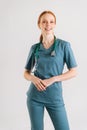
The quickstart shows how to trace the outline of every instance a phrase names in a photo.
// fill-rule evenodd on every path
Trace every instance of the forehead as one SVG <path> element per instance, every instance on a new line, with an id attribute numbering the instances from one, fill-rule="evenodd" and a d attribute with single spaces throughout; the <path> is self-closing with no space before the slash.
<path id="1" fill-rule="evenodd" d="M 41 16 L 41 20 L 44 20 L 42 19 L 47 20 L 55 20 L 55 17 L 51 14 L 47 13 Z"/>

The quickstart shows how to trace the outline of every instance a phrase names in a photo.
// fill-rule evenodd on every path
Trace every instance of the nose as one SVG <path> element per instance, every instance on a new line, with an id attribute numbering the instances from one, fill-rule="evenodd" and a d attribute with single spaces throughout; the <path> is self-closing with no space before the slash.
<path id="1" fill-rule="evenodd" d="M 50 22 L 48 21 L 47 20 L 46 25 L 50 25 Z"/>

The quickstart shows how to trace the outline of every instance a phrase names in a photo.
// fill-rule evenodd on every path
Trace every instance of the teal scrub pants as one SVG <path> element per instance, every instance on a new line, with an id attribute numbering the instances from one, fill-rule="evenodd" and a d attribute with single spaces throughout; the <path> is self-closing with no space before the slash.
<path id="1" fill-rule="evenodd" d="M 45 103 L 39 102 L 32 99 L 29 99 L 27 96 L 27 105 L 29 113 L 31 124 L 31 130 L 44 130 L 43 118 L 44 116 L 44 109 L 45 107 L 48 112 L 51 119 L 53 123 L 53 125 L 55 129 L 56 130 L 70 130 L 69 127 L 67 118 L 66 111 L 64 105 L 58 106 L 56 102 L 56 104 L 48 103 L 47 104 Z"/>

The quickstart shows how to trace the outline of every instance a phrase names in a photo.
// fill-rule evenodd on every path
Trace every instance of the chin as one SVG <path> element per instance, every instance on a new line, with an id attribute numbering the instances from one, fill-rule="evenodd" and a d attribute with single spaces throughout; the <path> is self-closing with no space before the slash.
<path id="1" fill-rule="evenodd" d="M 45 33 L 49 35 L 49 34 L 53 34 L 53 32 L 51 31 L 46 31 Z"/>

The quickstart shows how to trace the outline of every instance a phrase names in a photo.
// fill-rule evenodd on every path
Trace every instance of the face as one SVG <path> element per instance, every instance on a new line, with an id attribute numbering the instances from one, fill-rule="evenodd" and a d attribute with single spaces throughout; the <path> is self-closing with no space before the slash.
<path id="1" fill-rule="evenodd" d="M 53 34 L 54 30 L 56 24 L 54 16 L 52 14 L 46 13 L 48 14 L 45 14 L 41 17 L 39 25 L 40 30 L 41 28 L 42 34 Z"/>

